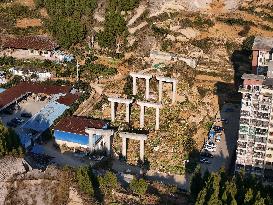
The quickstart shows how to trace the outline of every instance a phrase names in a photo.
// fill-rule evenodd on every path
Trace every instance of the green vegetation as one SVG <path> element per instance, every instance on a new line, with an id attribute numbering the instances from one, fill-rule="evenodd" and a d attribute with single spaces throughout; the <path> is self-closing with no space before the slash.
<path id="1" fill-rule="evenodd" d="M 126 79 L 126 83 L 124 85 L 123 90 L 124 94 L 126 94 L 128 96 L 132 96 L 133 92 L 132 93 L 133 88 L 133 84 L 132 80 L 133 81 L 131 76 L 128 76 Z"/>
<path id="2" fill-rule="evenodd" d="M 83 72 L 85 72 L 89 73 L 91 77 L 96 77 L 103 76 L 105 77 L 117 74 L 117 72 L 116 68 L 107 67 L 107 66 L 100 64 L 96 64 L 90 63 L 92 64 L 88 64 L 83 67 Z"/>
<path id="3" fill-rule="evenodd" d="M 148 186 L 147 182 L 143 179 L 139 179 L 139 180 L 135 178 L 130 182 L 130 186 L 129 184 L 131 190 L 136 194 L 141 196 L 145 195 L 146 192 L 148 188 Z"/>
<path id="4" fill-rule="evenodd" d="M 76 178 L 79 186 L 82 191 L 90 196 L 92 196 L 94 195 L 94 191 L 92 183 L 93 171 L 92 173 L 91 167 L 79 167 L 76 173 Z"/>
<path id="5" fill-rule="evenodd" d="M 18 156 L 22 156 L 24 151 L 23 152 L 23 148 L 21 146 L 19 138 L 15 132 L 11 129 L 9 129 L 6 127 L 1 123 L 0 124 L 0 157 L 3 157 L 7 155 Z"/>
<path id="6" fill-rule="evenodd" d="M 164 28 L 159 27 L 153 24 L 152 24 L 151 28 L 154 33 L 159 36 L 163 37 L 167 35 L 168 34 L 168 30 Z"/>
<path id="7" fill-rule="evenodd" d="M 254 42 L 255 37 L 254 36 L 250 36 L 248 37 L 243 41 L 242 46 L 242 50 L 248 51 L 252 51 L 252 47 Z"/>
<path id="8" fill-rule="evenodd" d="M 77 43 L 81 42 L 85 37 L 87 33 L 91 28 L 88 27 L 92 21 L 92 16 L 94 11 L 97 6 L 97 0 L 54 0 L 56 1 L 51 0 L 47 1 L 43 0 L 36 0 L 36 7 L 45 7 L 50 17 L 50 19 L 46 21 L 46 25 L 48 29 L 57 39 L 60 45 L 65 48 L 68 48 Z"/>
<path id="9" fill-rule="evenodd" d="M 219 172 L 210 174 L 207 171 L 202 178 L 199 166 L 197 168 L 191 177 L 191 184 L 190 188 L 191 192 L 191 197 L 195 204 L 196 205 L 213 205 L 217 204 L 230 205 L 240 204 L 241 205 L 268 205 L 273 203 L 273 192 L 272 187 L 268 186 L 264 186 L 253 176 L 247 176 L 242 173 L 240 173 L 235 176 L 228 176 L 224 170 L 220 170 Z M 197 196 L 198 190 L 199 192 Z"/>
<path id="10" fill-rule="evenodd" d="M 193 40 L 192 43 L 193 45 L 198 47 L 202 49 L 203 51 L 208 52 L 210 49 L 213 43 L 212 42 L 213 39 L 209 38 L 202 38 L 204 39 L 197 40 Z"/>
<path id="11" fill-rule="evenodd" d="M 104 176 L 102 176 L 98 177 L 99 185 L 100 185 L 100 189 L 106 194 L 111 194 L 113 190 L 117 188 L 118 187 L 118 183 L 117 178 L 115 174 L 109 171 L 108 170 Z"/>
<path id="12" fill-rule="evenodd" d="M 205 28 L 214 26 L 215 23 L 212 20 L 199 15 L 193 18 L 194 19 L 188 18 L 183 18 L 180 22 L 181 27 L 185 28 L 188 27 L 192 27 Z"/>
<path id="13" fill-rule="evenodd" d="M 98 35 L 98 37 L 99 45 L 105 48 L 114 49 L 116 45 L 118 38 L 122 38 L 125 39 L 128 34 L 128 30 L 127 29 L 125 20 L 121 14 L 120 12 L 114 11 L 110 9 L 107 13 L 106 15 L 104 27 L 104 31 L 100 32 Z"/>
<path id="14" fill-rule="evenodd" d="M 253 22 L 245 20 L 241 18 L 225 18 L 217 17 L 217 20 L 225 23 L 229 25 L 239 25 L 243 26 L 248 25 L 250 26 L 253 25 L 251 26 L 255 25 Z"/>

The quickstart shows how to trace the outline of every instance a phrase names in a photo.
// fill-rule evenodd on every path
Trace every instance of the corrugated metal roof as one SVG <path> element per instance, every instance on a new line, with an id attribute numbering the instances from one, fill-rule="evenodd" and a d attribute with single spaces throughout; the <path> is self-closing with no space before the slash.
<path id="1" fill-rule="evenodd" d="M 100 129 L 105 128 L 105 127 L 107 124 L 107 122 L 101 120 L 86 118 L 88 117 L 74 116 L 69 116 L 63 118 L 58 122 L 54 128 L 54 130 L 58 130 L 60 131 L 74 133 L 79 134 L 86 135 L 85 130 L 87 128 L 93 128 Z"/>
<path id="2" fill-rule="evenodd" d="M 42 93 L 50 95 L 55 94 L 64 93 L 69 93 L 70 89 L 71 91 L 71 86 L 64 86 L 50 85 L 46 85 L 35 83 L 22 82 L 17 85 L 8 89 L 1 93 L 0 94 L 0 108 L 4 107 L 9 104 L 15 101 L 15 100 L 28 93 Z"/>
<path id="3" fill-rule="evenodd" d="M 59 47 L 58 44 L 53 41 L 49 38 L 45 36 L 23 36 L 21 37 L 3 37 L 2 40 L 2 44 L 3 48 L 25 49 L 42 50 L 51 51 Z"/>
<path id="4" fill-rule="evenodd" d="M 259 36 L 255 37 L 253 45 L 252 50 L 262 50 L 269 51 L 273 49 L 273 38 L 271 37 L 264 37 Z"/>

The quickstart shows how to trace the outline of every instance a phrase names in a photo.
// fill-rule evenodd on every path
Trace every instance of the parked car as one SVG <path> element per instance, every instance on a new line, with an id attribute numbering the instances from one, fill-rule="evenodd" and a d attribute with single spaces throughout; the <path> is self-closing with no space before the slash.
<path id="1" fill-rule="evenodd" d="M 213 155 L 210 153 L 206 151 L 202 151 L 200 154 L 201 157 L 213 158 Z"/>
<path id="2" fill-rule="evenodd" d="M 204 158 L 200 158 L 200 163 L 202 163 L 211 164 L 211 163 L 208 159 Z"/>
<path id="3" fill-rule="evenodd" d="M 217 122 L 225 122 L 223 123 L 228 124 L 229 121 L 227 119 L 223 118 L 219 118 L 218 117 Z"/>
<path id="4" fill-rule="evenodd" d="M 23 123 L 25 121 L 23 119 L 19 118 L 15 117 L 17 118 L 13 118 L 11 121 L 11 122 L 17 124 L 15 125 L 19 125 Z"/>
<path id="5" fill-rule="evenodd" d="M 207 141 L 205 144 L 206 148 L 207 147 L 217 148 L 217 145 L 214 145 L 216 144 L 210 141 Z"/>
<path id="6" fill-rule="evenodd" d="M 213 126 L 214 127 L 212 129 L 217 133 L 221 132 L 225 129 L 223 127 L 219 126 Z"/>
<path id="7" fill-rule="evenodd" d="M 21 113 L 21 117 L 30 118 L 32 117 L 32 114 L 30 113 L 24 112 L 26 113 Z"/>
<path id="8" fill-rule="evenodd" d="M 204 149 L 206 151 L 211 152 L 215 152 L 216 150 L 217 149 L 209 146 L 205 146 Z"/>
<path id="9" fill-rule="evenodd" d="M 215 140 L 215 142 L 220 142 L 221 140 L 221 136 L 219 135 L 218 134 Z"/>

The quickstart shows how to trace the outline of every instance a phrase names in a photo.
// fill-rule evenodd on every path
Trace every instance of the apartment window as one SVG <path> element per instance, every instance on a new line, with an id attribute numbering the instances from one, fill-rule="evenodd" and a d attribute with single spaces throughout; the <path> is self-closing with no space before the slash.
<path id="1" fill-rule="evenodd" d="M 267 154 L 266 157 L 268 158 L 272 158 L 272 154 Z"/>

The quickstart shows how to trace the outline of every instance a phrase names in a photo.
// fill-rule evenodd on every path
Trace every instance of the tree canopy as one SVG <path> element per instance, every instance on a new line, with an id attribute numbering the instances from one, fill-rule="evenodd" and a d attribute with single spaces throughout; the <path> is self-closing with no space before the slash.
<path id="1" fill-rule="evenodd" d="M 228 176 L 223 169 L 218 172 L 210 174 L 204 177 L 200 176 L 200 170 L 201 169 L 197 168 L 193 175 L 190 188 L 191 192 L 191 198 L 195 201 L 195 205 L 213 205 L 217 204 L 222 205 L 234 205 L 238 204 L 243 205 L 268 205 L 273 203 L 273 188 L 269 186 L 263 186 L 262 183 L 253 176 L 247 176 L 242 173 L 237 174 L 234 176 Z M 199 192 L 196 199 L 196 194 L 199 190 Z"/>
<path id="2" fill-rule="evenodd" d="M 17 134 L 11 129 L 6 127 L 1 123 L 0 124 L 0 157 L 3 157 L 7 155 L 19 156 L 23 155 L 23 149 L 21 146 L 19 138 Z"/>

